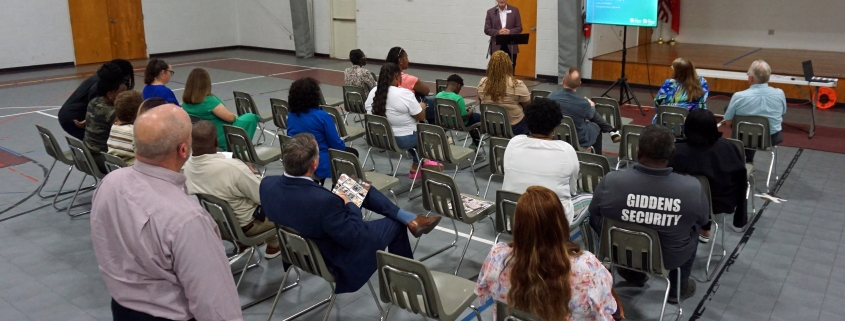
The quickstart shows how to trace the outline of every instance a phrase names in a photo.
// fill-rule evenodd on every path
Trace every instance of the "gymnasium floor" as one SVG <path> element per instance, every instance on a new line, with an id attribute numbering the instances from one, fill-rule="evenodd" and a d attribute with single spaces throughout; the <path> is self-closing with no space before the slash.
<path id="1" fill-rule="evenodd" d="M 64 133 L 56 121 L 57 108 L 83 79 L 73 76 L 93 72 L 93 67 L 70 67 L 0 75 L 0 244 L 0 315 L 0 320 L 111 320 L 109 294 L 99 274 L 91 244 L 88 216 L 72 219 L 33 194 L 53 160 L 46 154 L 33 125 L 38 124 L 50 129 L 64 147 Z M 696 296 L 683 302 L 683 320 L 831 320 L 845 314 L 845 247 L 839 249 L 845 217 L 841 210 L 845 201 L 839 194 L 845 187 L 845 155 L 800 148 L 780 147 L 777 171 L 781 179 L 771 184 L 779 196 L 789 200 L 782 204 L 755 202 L 760 213 L 745 234 L 729 226 L 725 247 L 730 265 L 719 264 L 714 282 L 699 282 Z M 190 69 L 201 66 L 210 72 L 216 93 L 234 113 L 231 91 L 251 92 L 261 110 L 269 110 L 269 97 L 284 98 L 293 79 L 309 75 L 320 80 L 328 102 L 341 100 L 342 71 L 349 62 L 324 59 L 297 59 L 291 55 L 245 50 L 227 50 L 165 58 L 177 71 L 169 85 L 179 95 Z M 618 279 L 615 288 L 622 298 L 628 320 L 658 320 L 664 281 L 652 280 L 643 288 L 633 288 Z M 315 276 L 303 275 L 299 286 L 283 293 L 273 318 L 280 320 L 329 296 L 330 286 Z M 242 304 L 276 292 L 283 275 L 281 263 L 277 258 L 248 271 L 239 289 Z M 338 296 L 331 314 L 331 320 L 377 319 L 379 313 L 366 287 L 359 292 Z M 482 220 L 478 224 L 458 276 L 474 280 L 495 236 L 490 220 Z M 470 227 L 458 222 L 459 246 L 424 262 L 432 271 L 453 272 Z M 441 228 L 422 238 L 417 253 L 417 258 L 451 242 L 455 236 L 446 220 Z M 475 172 L 464 170 L 456 175 L 461 191 L 472 194 L 475 188 L 470 175 L 475 175 L 483 192 L 490 170 L 478 165 Z M 763 190 L 770 156 L 759 152 L 755 164 L 758 190 Z M 272 299 L 244 310 L 246 320 L 266 320 Z M 704 281 L 704 265 L 709 247 L 701 245 L 693 270 L 693 277 Z M 425 214 L 420 198 L 409 201 L 407 193 L 398 195 L 401 208 Z M 448 75 L 447 71 L 413 69 L 408 72 L 430 82 Z M 400 186 L 395 191 L 407 190 L 411 183 L 406 174 L 410 165 L 406 156 L 399 168 Z M 56 190 L 66 168 L 58 166 L 45 188 L 48 193 Z M 386 173 L 391 169 L 384 153 L 374 152 L 377 172 Z M 605 137 L 605 150 L 613 165 L 618 146 Z M 391 320 L 420 318 L 394 308 L 389 316 Z M 605 86 L 586 86 L 578 91 L 588 97 L 602 92 Z M 643 124 L 652 118 L 626 110 L 623 116 Z M 324 307 L 299 318 L 303 320 L 322 320 Z M 533 89 L 556 90 L 557 85 L 529 82 Z M 76 187 L 82 175 L 74 171 L 65 188 Z M 710 109 L 723 110 L 727 99 L 712 99 Z M 269 166 L 268 175 L 280 175 L 283 171 L 279 162 Z M 481 76 L 463 73 L 467 85 L 477 84 Z M 483 304 L 482 319 L 492 320 L 492 307 Z M 651 100 L 647 90 L 636 90 L 643 103 Z M 351 144 L 363 153 L 367 151 L 363 139 Z M 669 320 L 678 307 L 668 305 L 665 319 Z M 141 71 L 136 73 L 137 91 L 143 87 Z M 491 191 L 501 187 L 501 179 L 493 179 Z M 465 95 L 473 99 L 474 88 L 465 88 Z M 90 191 L 81 195 L 82 202 L 90 202 Z M 472 314 L 466 311 L 461 319 L 473 319 Z M 808 111 L 794 110 L 798 118 Z M 369 65 L 370 70 L 377 71 L 379 66 Z M 372 284 L 379 286 L 375 275 Z M 382 53 L 369 53 L 379 58 Z"/>

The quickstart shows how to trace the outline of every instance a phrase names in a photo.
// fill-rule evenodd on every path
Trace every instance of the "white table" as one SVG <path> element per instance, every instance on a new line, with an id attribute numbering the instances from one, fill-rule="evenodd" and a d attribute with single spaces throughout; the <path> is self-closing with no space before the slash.
<path id="1" fill-rule="evenodd" d="M 801 77 L 780 75 L 772 74 L 768 83 L 790 84 L 795 85 L 804 96 L 812 102 L 811 112 L 812 116 L 808 138 L 812 138 L 814 134 L 815 124 L 816 99 L 819 87 L 823 87 L 836 88 L 838 80 L 834 79 L 834 82 L 809 82 Z M 708 78 L 747 81 L 748 77 L 747 73 L 743 72 L 703 69 L 696 69 L 698 75 Z M 802 86 L 808 86 L 812 88 L 813 93 L 810 98 L 803 89 Z"/>

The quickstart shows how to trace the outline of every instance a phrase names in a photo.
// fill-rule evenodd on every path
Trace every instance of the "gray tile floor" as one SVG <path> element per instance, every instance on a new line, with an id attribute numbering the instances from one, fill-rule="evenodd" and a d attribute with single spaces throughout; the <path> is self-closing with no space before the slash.
<path id="1" fill-rule="evenodd" d="M 38 124 L 49 128 L 64 146 L 64 134 L 55 118 L 57 110 L 45 106 L 59 106 L 81 80 L 68 80 L 18 87 L 0 87 L 0 147 L 30 158 L 32 162 L 0 169 L 0 245 L 0 307 L 0 320 L 110 320 L 109 294 L 99 274 L 91 245 L 88 216 L 72 219 L 50 207 L 50 202 L 31 195 L 43 178 L 52 161 L 45 153 L 33 125 Z M 839 249 L 845 217 L 842 211 L 845 201 L 839 194 L 845 187 L 845 155 L 803 150 L 777 193 L 788 201 L 782 204 L 768 204 L 730 267 L 722 273 L 708 298 L 702 302 L 712 282 L 700 282 L 695 296 L 681 303 L 684 320 L 699 317 L 704 320 L 831 320 L 845 313 L 845 248 Z M 288 55 L 242 50 L 230 50 L 168 58 L 177 71 L 170 88 L 180 89 L 193 66 L 179 62 L 226 57 L 252 59 L 337 70 L 345 69 L 347 62 L 322 59 L 298 59 Z M 620 293 L 629 320 L 657 320 L 665 282 L 653 279 L 644 288 L 633 288 L 619 281 L 614 288 Z M 270 109 L 266 97 L 286 98 L 291 81 L 277 78 L 261 78 L 214 85 L 214 91 L 234 110 L 230 92 L 236 90 L 252 93 L 262 110 Z M 329 296 L 330 287 L 323 280 L 303 274 L 299 286 L 282 294 L 273 319 L 282 319 Z M 279 260 L 264 261 L 259 266 L 248 271 L 239 289 L 242 303 L 276 292 L 283 275 Z M 356 320 L 378 318 L 378 311 L 368 289 L 338 296 L 330 319 Z M 479 222 L 458 276 L 472 279 L 478 272 L 495 236 L 489 219 Z M 453 237 L 448 225 L 423 238 L 417 251 L 418 257 L 450 242 Z M 459 248 L 447 251 L 424 262 L 432 270 L 452 272 L 460 254 Z M 478 166 L 476 172 L 460 171 L 456 178 L 462 191 L 471 193 L 474 188 L 470 175 L 475 175 L 483 191 L 489 172 L 486 167 Z M 78 70 L 72 67 L 51 70 L 0 75 L 0 81 L 66 74 Z M 265 320 L 272 301 L 268 300 L 244 311 L 245 320 Z M 209 68 L 213 82 L 231 81 L 255 75 Z M 780 147 L 777 173 L 783 173 L 800 150 Z M 692 277 L 703 280 L 708 247 L 700 246 Z M 763 189 L 769 156 L 758 152 L 757 167 L 758 189 Z M 724 247 L 730 256 L 743 236 L 730 226 Z M 425 213 L 420 199 L 408 201 L 407 194 L 400 194 L 400 206 L 413 212 Z M 446 76 L 446 72 L 411 69 L 411 73 L 429 81 Z M 58 166 L 47 184 L 45 191 L 55 191 L 66 168 Z M 374 153 L 378 171 L 384 173 L 391 170 L 384 153 Z M 409 164 L 406 159 L 400 166 L 401 192 L 411 184 L 406 174 Z M 338 100 L 342 96 L 340 87 L 323 85 L 328 100 Z M 420 318 L 393 308 L 390 320 Z M 304 316 L 301 320 L 320 320 L 326 309 L 319 309 Z M 723 110 L 727 100 L 714 99 L 709 105 L 714 111 Z M 585 96 L 597 95 L 605 86 L 581 88 Z M 72 173 L 66 188 L 75 187 L 82 175 Z M 268 176 L 283 173 L 279 163 L 269 166 Z M 650 101 L 648 91 L 636 90 L 642 102 Z M 366 149 L 364 142 L 360 139 L 351 145 L 363 153 Z M 614 151 L 618 147 L 605 137 L 605 151 Z M 465 76 L 466 84 L 478 83 L 479 75 Z M 553 84 L 537 84 L 533 89 L 554 90 Z M 492 308 L 482 311 L 482 319 L 492 320 Z M 493 179 L 491 191 L 501 186 L 501 180 Z M 469 226 L 458 224 L 459 232 L 469 233 Z M 666 315 L 677 312 L 677 306 L 668 306 Z M 90 192 L 82 194 L 81 201 L 90 202 Z M 758 211 L 764 202 L 757 200 Z M 459 247 L 467 238 L 460 237 Z M 376 72 L 378 66 L 367 66 Z M 38 108 L 8 108 L 42 106 Z"/>

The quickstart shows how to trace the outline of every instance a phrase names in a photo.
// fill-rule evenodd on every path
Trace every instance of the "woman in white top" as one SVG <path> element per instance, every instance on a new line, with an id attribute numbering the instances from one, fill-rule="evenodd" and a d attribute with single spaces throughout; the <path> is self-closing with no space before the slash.
<path id="1" fill-rule="evenodd" d="M 425 104 L 418 102 L 415 98 L 414 93 L 407 89 L 400 87 L 401 77 L 401 70 L 398 65 L 391 63 L 386 63 L 381 68 L 377 86 L 369 94 L 365 104 L 368 113 L 386 117 L 391 125 L 398 148 L 407 149 L 413 160 L 409 176 L 413 178 L 418 175 L 419 157 L 414 149 L 417 144 L 416 124 L 420 121 L 425 119 Z"/>
<path id="2" fill-rule="evenodd" d="M 561 122 L 563 116 L 557 103 L 551 100 L 537 98 L 524 109 L 524 121 L 530 133 L 529 135 L 518 135 L 511 139 L 504 154 L 504 171 L 503 190 L 520 193 L 524 193 L 528 187 L 536 185 L 548 188 L 557 194 L 562 204 L 569 222 L 574 222 L 587 208 L 591 199 L 590 195 L 583 195 L 574 196 L 577 190 L 577 181 L 579 173 L 579 164 L 576 152 L 573 147 L 564 141 L 553 139 L 554 130 Z"/>

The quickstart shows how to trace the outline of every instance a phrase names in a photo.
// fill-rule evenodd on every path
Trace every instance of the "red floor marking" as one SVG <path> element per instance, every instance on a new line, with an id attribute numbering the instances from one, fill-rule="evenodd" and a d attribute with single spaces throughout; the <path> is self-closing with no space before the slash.
<path id="1" fill-rule="evenodd" d="M 7 167 L 7 169 L 27 178 L 35 182 L 39 182 L 39 180 L 33 177 L 23 173 L 17 171 L 10 167 Z"/>

